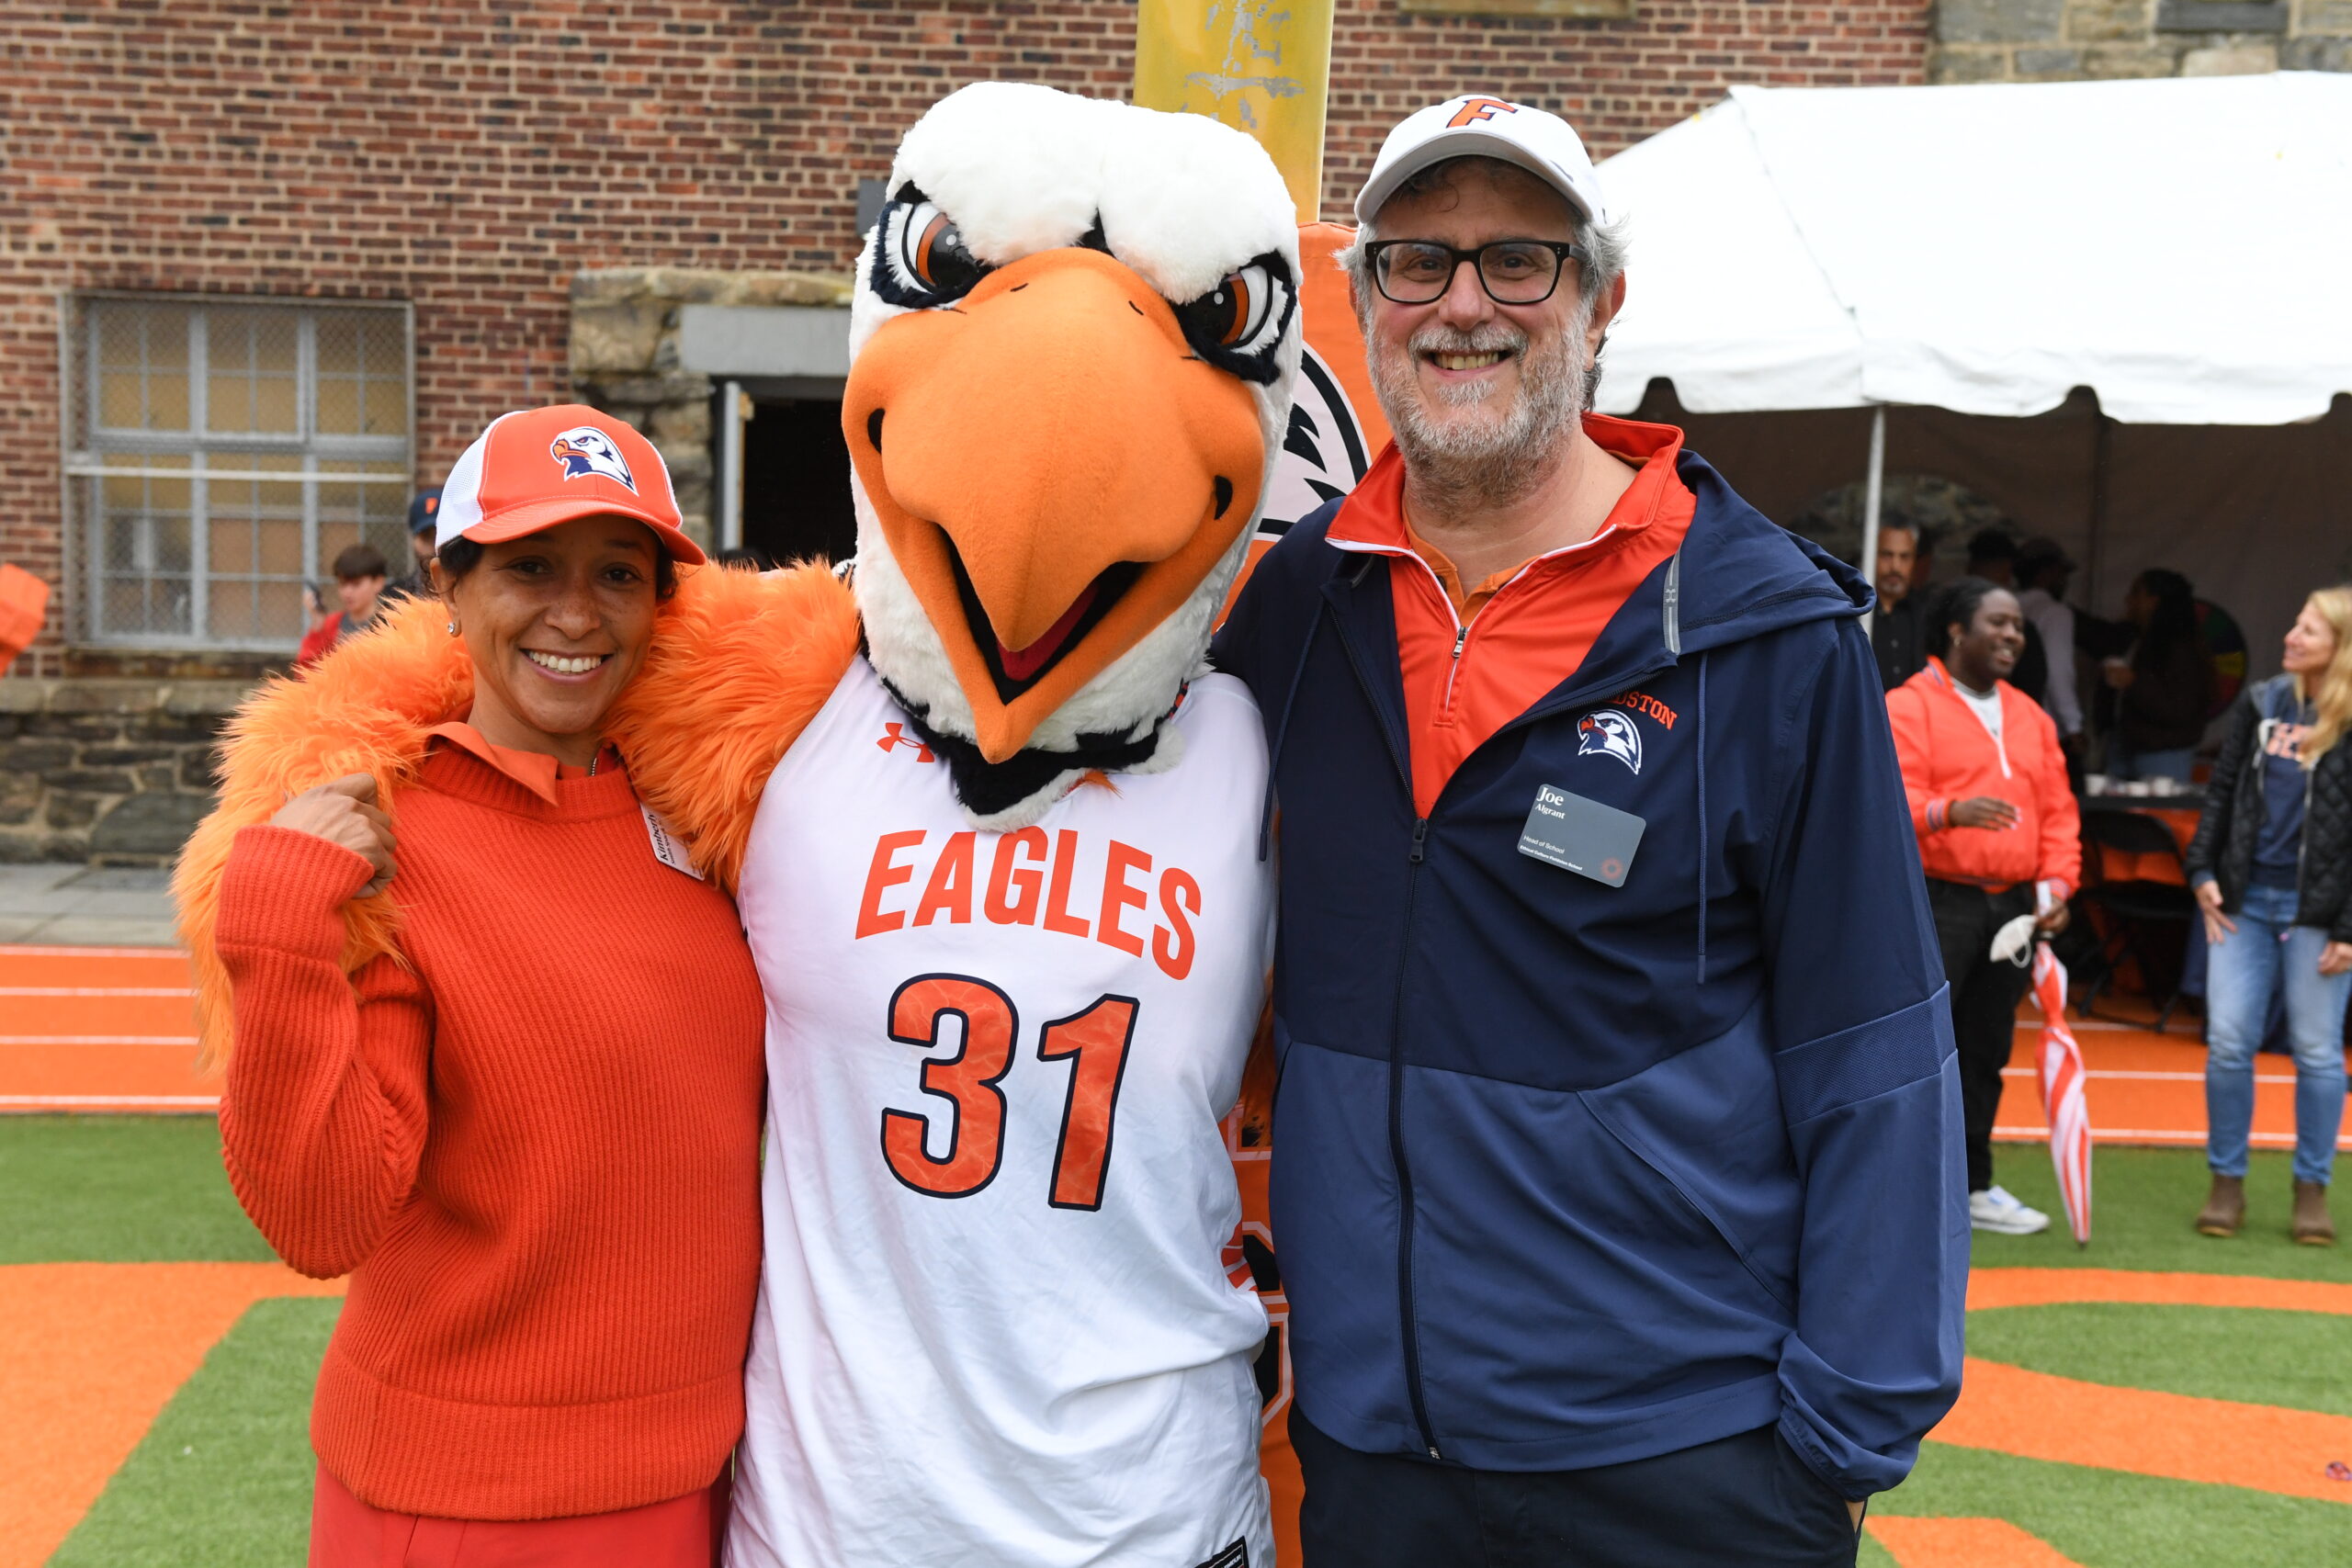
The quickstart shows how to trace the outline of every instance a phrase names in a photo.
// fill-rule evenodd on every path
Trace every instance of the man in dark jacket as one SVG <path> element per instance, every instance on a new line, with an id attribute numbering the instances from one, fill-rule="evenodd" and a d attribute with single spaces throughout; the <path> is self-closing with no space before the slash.
<path id="1" fill-rule="evenodd" d="M 1943 977 L 1873 659 L 1857 621 L 1871 599 L 1860 577 L 1744 504 L 1672 429 L 1583 414 L 1600 337 L 1622 296 L 1621 249 L 1574 131 L 1542 111 L 1476 96 L 1421 110 L 1393 132 L 1357 205 L 1365 226 L 1349 261 L 1375 386 L 1397 439 L 1350 497 L 1302 520 L 1260 564 L 1216 646 L 1260 696 L 1273 756 L 1282 888 L 1272 1219 L 1294 1337 L 1294 1438 L 1307 1484 L 1301 1526 L 1308 1568 L 1852 1563 L 1862 1500 L 1899 1481 L 1958 1391 L 1968 1235 L 1957 1077 Z"/>
<path id="2" fill-rule="evenodd" d="M 411 570 L 391 580 L 383 592 L 383 603 L 388 606 L 407 598 L 427 598 L 435 596 L 430 578 L 430 566 L 435 555 L 441 487 L 436 486 L 419 491 L 412 499 L 407 517 L 412 548 Z"/>
<path id="3" fill-rule="evenodd" d="M 1891 522 L 1882 526 L 1878 541 L 1875 584 L 1878 603 L 1871 623 L 1871 643 L 1883 687 L 1892 692 L 1925 667 L 1925 630 L 1921 610 L 1927 596 L 1925 575 L 1927 550 L 1919 528 L 1906 522 Z"/>

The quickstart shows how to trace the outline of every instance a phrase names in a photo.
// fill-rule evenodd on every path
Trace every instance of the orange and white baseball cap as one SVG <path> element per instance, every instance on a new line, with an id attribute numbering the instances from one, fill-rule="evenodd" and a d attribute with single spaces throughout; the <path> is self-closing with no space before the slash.
<path id="1" fill-rule="evenodd" d="M 1581 217 L 1593 223 L 1606 223 L 1606 213 L 1599 181 L 1584 144 L 1567 122 L 1550 112 L 1487 95 L 1469 94 L 1419 110 L 1397 124 L 1385 140 L 1372 173 L 1356 199 L 1354 211 L 1359 222 L 1370 222 L 1396 189 L 1418 172 L 1446 160 L 1467 156 L 1491 157 L 1518 165 L 1558 190 Z"/>
<path id="2" fill-rule="evenodd" d="M 700 565 L 706 555 L 687 535 L 664 462 L 651 443 L 624 421 L 584 405 L 562 404 L 502 414 L 461 455 L 443 487 L 435 536 L 436 549 L 459 536 L 482 544 L 507 541 L 591 515 L 622 515 L 651 528 L 673 559 Z"/>

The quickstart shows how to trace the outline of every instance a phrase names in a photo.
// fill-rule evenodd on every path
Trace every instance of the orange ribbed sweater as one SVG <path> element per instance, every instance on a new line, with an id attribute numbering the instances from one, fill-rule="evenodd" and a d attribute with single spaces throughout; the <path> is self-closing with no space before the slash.
<path id="1" fill-rule="evenodd" d="M 734 908 L 719 890 L 659 863 L 625 771 L 560 782 L 552 806 L 465 751 L 442 746 L 394 800 L 402 950 L 345 977 L 339 907 L 369 878 L 365 861 L 318 838 L 262 826 L 238 832 L 221 882 L 217 945 L 231 976 L 235 1044 L 220 1112 L 226 1164 L 243 1207 L 289 1265 L 317 1278 L 350 1273 L 349 1294 L 319 1378 L 311 1435 L 322 1464 L 365 1502 L 397 1513 L 511 1520 L 592 1514 L 656 1503 L 710 1484 L 742 1427 L 741 1375 L 759 1269 L 758 1171 L 764 1005 Z"/>

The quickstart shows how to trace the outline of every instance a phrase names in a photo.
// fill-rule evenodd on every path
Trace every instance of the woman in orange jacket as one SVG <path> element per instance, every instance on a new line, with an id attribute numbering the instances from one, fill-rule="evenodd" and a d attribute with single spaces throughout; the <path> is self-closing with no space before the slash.
<path id="1" fill-rule="evenodd" d="M 723 1475 L 743 1422 L 742 1373 L 760 1262 L 758 1179 L 764 1002 L 733 904 L 669 842 L 607 738 L 652 645 L 677 563 L 697 563 L 658 453 L 626 423 L 576 404 L 504 415 L 460 459 L 440 511 L 435 604 L 422 602 L 246 705 L 225 752 L 223 806 L 192 840 L 175 884 L 206 998 L 208 1045 L 229 1057 L 220 1131 L 234 1190 L 270 1244 L 300 1272 L 351 1280 L 313 1401 L 312 1568 L 432 1562 L 459 1568 L 708 1568 L 727 1514 Z M 445 637 L 465 649 L 429 688 L 406 676 Z"/>
<path id="2" fill-rule="evenodd" d="M 2046 1228 L 2049 1217 L 2023 1204 L 1993 1181 L 1989 1141 L 2012 1046 L 2016 1010 L 2030 979 L 2030 944 L 2022 964 L 1990 956 L 1996 933 L 2019 916 L 2033 916 L 2042 935 L 2063 929 L 2080 873 L 2079 816 L 2054 724 L 2041 706 L 2006 681 L 2024 646 L 2024 616 L 2014 595 L 1988 581 L 1971 576 L 1946 586 L 1928 607 L 1928 664 L 1887 696 L 1889 715 L 1946 970 L 1962 1087 L 1972 1226 L 2003 1234 L 2026 1235 Z"/>

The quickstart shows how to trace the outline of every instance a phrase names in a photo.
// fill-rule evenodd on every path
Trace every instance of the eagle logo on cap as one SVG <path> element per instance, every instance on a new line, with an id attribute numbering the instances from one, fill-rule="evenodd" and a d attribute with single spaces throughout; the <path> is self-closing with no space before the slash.
<path id="1" fill-rule="evenodd" d="M 611 479 L 635 493 L 637 490 L 631 471 L 615 442 L 606 433 L 593 425 L 580 425 L 560 434 L 550 445 L 550 455 L 562 465 L 564 479 L 597 475 Z"/>
<path id="2" fill-rule="evenodd" d="M 1617 711 L 1602 710 L 1583 715 L 1578 723 L 1578 754 L 1603 754 L 1615 757 L 1637 775 L 1642 766 L 1642 744 L 1640 733 L 1630 717 Z"/>

